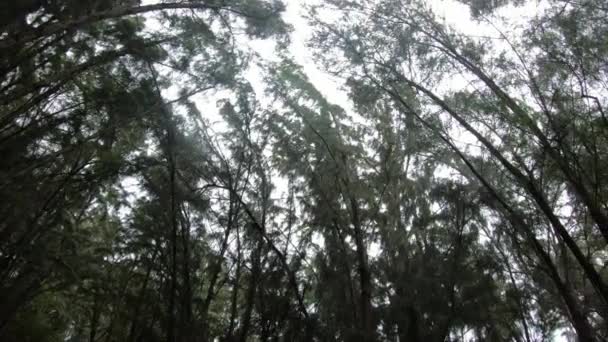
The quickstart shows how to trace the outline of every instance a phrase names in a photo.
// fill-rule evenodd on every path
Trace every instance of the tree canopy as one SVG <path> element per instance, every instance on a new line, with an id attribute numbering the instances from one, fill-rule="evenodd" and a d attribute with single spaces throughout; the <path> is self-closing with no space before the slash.
<path id="1" fill-rule="evenodd" d="M 471 0 L 318 0 L 294 4 L 275 0 L 25 0 L 0 3 L 0 340 L 9 342 L 216 341 L 390 341 L 399 342 L 448 341 L 608 341 L 608 6 L 600 0 L 487 1 Z M 297 6 L 305 16 L 313 65 L 337 88 L 314 82 L 291 48 L 294 28 L 285 16 L 286 6 Z M 459 10 L 463 17 L 446 16 L 446 8 Z"/>

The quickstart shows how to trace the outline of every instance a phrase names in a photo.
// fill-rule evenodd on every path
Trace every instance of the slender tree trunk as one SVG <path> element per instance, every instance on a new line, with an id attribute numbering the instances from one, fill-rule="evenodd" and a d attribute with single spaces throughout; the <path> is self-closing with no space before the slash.
<path id="1" fill-rule="evenodd" d="M 261 274 L 261 256 L 263 243 L 261 236 L 260 239 L 257 243 L 257 245 L 252 253 L 251 260 L 252 265 L 249 284 L 246 296 L 245 310 L 240 321 L 242 322 L 239 334 L 240 338 L 239 339 L 240 342 L 247 342 L 254 305 L 257 287 Z"/>
<path id="2" fill-rule="evenodd" d="M 134 307 L 131 323 L 129 330 L 129 336 L 128 341 L 133 342 L 136 340 L 137 326 L 140 318 L 139 316 L 142 305 L 142 301 L 145 294 L 151 273 L 156 257 L 157 251 L 155 250 L 153 255 L 147 268 L 145 276 L 137 297 L 137 300 Z"/>
<path id="3" fill-rule="evenodd" d="M 94 294 L 94 298 L 92 312 L 90 321 L 89 342 L 95 342 L 97 331 L 99 320 L 100 313 L 99 300 L 99 294 L 95 293 Z"/>
<path id="4" fill-rule="evenodd" d="M 332 220 L 333 224 L 335 238 L 340 247 L 342 254 L 342 262 L 341 262 L 344 274 L 346 279 L 350 303 L 353 308 L 357 307 L 357 301 L 353 285 L 353 281 L 351 271 L 351 266 L 348 260 L 348 256 L 346 246 L 343 235 L 338 224 L 337 220 L 335 218 Z M 359 317 L 357 310 L 352 310 L 353 320 L 355 324 L 359 321 L 358 317 Z"/>
<path id="5" fill-rule="evenodd" d="M 517 299 L 517 303 L 519 310 L 519 314 L 522 322 L 524 335 L 526 342 L 532 342 L 530 335 L 528 324 L 525 315 L 526 310 L 525 309 L 524 304 L 519 296 Z M 507 270 L 509 277 L 513 287 L 519 292 L 519 287 L 514 276 L 508 257 L 504 253 L 499 247 L 496 247 L 499 252 L 503 257 L 505 261 L 505 266 Z"/>
<path id="6" fill-rule="evenodd" d="M 205 298 L 203 303 L 201 316 L 202 316 L 201 320 L 204 328 L 202 341 L 207 341 L 209 335 L 208 332 L 209 327 L 208 320 L 208 314 L 210 306 L 215 294 L 215 287 L 221 271 L 225 252 L 227 250 L 230 234 L 233 227 L 233 223 L 237 215 L 235 206 L 237 205 L 232 197 L 232 194 L 230 193 L 228 216 L 228 220 L 222 241 L 218 258 L 214 263 L 211 269 L 210 281 Z"/>
<path id="7" fill-rule="evenodd" d="M 167 311 L 167 325 L 166 338 L 167 342 L 175 342 L 175 326 L 176 302 L 178 279 L 178 262 L 177 258 L 178 250 L 178 205 L 176 197 L 176 172 L 175 133 L 175 124 L 167 106 L 164 101 L 160 87 L 157 80 L 157 73 L 151 63 L 147 64 L 153 76 L 153 79 L 156 90 L 156 95 L 161 102 L 161 109 L 162 119 L 160 123 L 164 126 L 165 132 L 165 156 L 167 164 L 166 167 L 169 179 L 169 200 L 170 202 L 169 215 L 170 236 L 169 245 L 171 249 L 170 260 L 170 278 L 169 301 Z"/>
<path id="8" fill-rule="evenodd" d="M 362 226 L 359 206 L 351 188 L 351 182 L 349 172 L 352 172 L 347 168 L 348 164 L 346 155 L 342 154 L 340 166 L 334 157 L 336 164 L 344 169 L 344 173 L 342 180 L 348 201 L 353 228 L 356 251 L 357 266 L 360 284 L 360 299 L 359 301 L 360 315 L 359 329 L 363 339 L 370 342 L 375 340 L 375 331 L 371 299 L 372 297 L 372 283 L 371 274 L 368 264 L 367 247 Z M 319 133 L 317 133 L 323 140 L 329 152 L 333 154 L 329 146 Z"/>
<path id="9" fill-rule="evenodd" d="M 175 204 L 173 187 L 174 183 L 174 170 L 171 166 L 170 177 L 170 182 L 172 190 L 171 199 L 171 236 L 170 240 L 171 252 L 170 287 L 169 298 L 169 302 L 167 314 L 167 342 L 175 342 L 175 331 L 174 325 L 175 319 L 175 306 L 177 287 L 177 226 L 175 210 Z"/>
<path id="10" fill-rule="evenodd" d="M 193 341 L 194 336 L 192 336 L 192 298 L 190 274 L 190 251 L 189 247 L 190 241 L 190 226 L 189 219 L 183 215 L 179 215 L 182 219 L 181 228 L 182 247 L 183 251 L 182 270 L 183 287 L 181 300 L 180 331 L 178 340 L 188 342 Z"/>
<path id="11" fill-rule="evenodd" d="M 360 281 L 361 292 L 360 299 L 361 320 L 360 325 L 363 335 L 364 341 L 371 341 L 375 340 L 375 330 L 373 324 L 371 298 L 372 283 L 371 282 L 371 275 L 367 263 L 367 251 L 363 236 L 362 228 L 359 215 L 359 209 L 355 199 L 351 198 L 350 201 L 353 221 L 357 260 L 358 264 L 358 270 Z"/>
<path id="12" fill-rule="evenodd" d="M 226 335 L 228 341 L 233 341 L 235 322 L 237 314 L 237 306 L 239 285 L 241 273 L 241 248 L 239 227 L 237 224 L 236 228 L 237 250 L 237 256 L 235 278 L 233 284 L 231 303 L 229 326 Z"/>

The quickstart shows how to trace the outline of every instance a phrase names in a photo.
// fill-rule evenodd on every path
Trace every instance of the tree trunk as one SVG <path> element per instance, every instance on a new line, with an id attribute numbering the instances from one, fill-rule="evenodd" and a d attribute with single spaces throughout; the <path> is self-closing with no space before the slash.
<path id="1" fill-rule="evenodd" d="M 360 285 L 361 289 L 360 302 L 361 317 L 360 328 L 365 341 L 371 341 L 375 340 L 375 331 L 373 323 L 371 299 L 371 289 L 372 291 L 371 275 L 367 263 L 367 251 L 363 236 L 362 228 L 359 215 L 359 209 L 355 199 L 351 198 L 350 201 L 354 230 L 354 234 L 358 267 L 358 271 L 360 279 Z"/>
<path id="2" fill-rule="evenodd" d="M 242 324 L 239 333 L 240 338 L 239 341 L 243 342 L 247 342 L 247 338 L 249 333 L 251 318 L 253 311 L 257 286 L 261 275 L 261 255 L 263 243 L 261 237 L 257 244 L 257 245 L 252 253 L 251 260 L 252 266 L 249 284 L 246 296 L 246 301 L 245 308 L 241 320 Z"/>

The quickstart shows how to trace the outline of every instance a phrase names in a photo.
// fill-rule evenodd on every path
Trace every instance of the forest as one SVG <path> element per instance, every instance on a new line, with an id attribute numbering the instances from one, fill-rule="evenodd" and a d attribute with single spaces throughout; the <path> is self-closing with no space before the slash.
<path id="1" fill-rule="evenodd" d="M 279 342 L 338 341 L 355 342 L 608 341 L 608 3 L 602 0 L 0 0 L 0 342 Z"/>

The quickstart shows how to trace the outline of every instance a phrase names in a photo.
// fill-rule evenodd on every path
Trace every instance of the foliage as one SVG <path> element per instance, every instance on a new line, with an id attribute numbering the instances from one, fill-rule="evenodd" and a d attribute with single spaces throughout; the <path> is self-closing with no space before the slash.
<path id="1" fill-rule="evenodd" d="M 545 1 L 534 16 L 516 23 L 505 12 L 534 5 L 527 1 L 455 1 L 470 8 L 469 24 L 487 30 L 482 37 L 467 35 L 438 16 L 436 7 L 424 1 L 364 1 L 326 0 L 307 7 L 313 34 L 309 42 L 317 65 L 345 90 L 349 103 L 336 104 L 288 53 L 291 27 L 281 19 L 286 5 L 276 0 L 197 1 L 31 0 L 0 4 L 0 257 L 0 340 L 9 341 L 547 341 L 562 333 L 584 342 L 608 339 L 608 275 L 606 247 L 608 240 L 608 124 L 606 113 L 607 7 L 599 0 Z M 250 41 L 269 40 L 278 49 L 274 61 L 261 61 L 248 47 Z M 259 70 L 263 77 L 250 83 L 251 70 Z M 208 98 L 217 99 L 215 112 Z"/>

